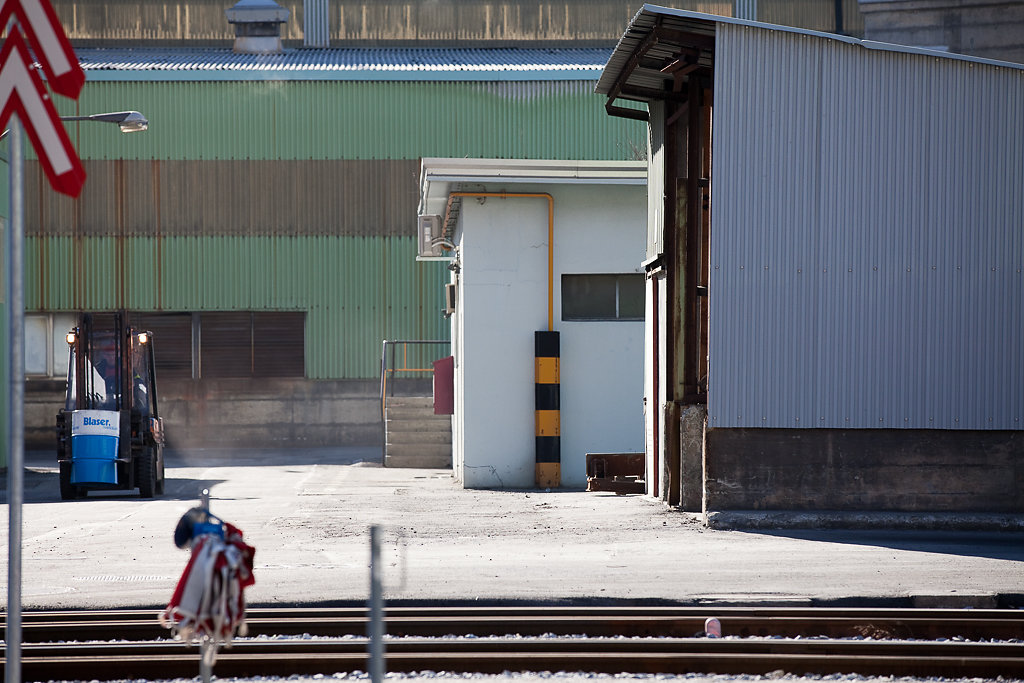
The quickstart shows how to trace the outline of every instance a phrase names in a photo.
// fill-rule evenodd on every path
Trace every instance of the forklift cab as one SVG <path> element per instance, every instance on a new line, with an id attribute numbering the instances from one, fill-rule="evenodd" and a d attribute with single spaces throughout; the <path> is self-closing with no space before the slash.
<path id="1" fill-rule="evenodd" d="M 78 326 L 67 334 L 70 357 L 65 407 L 57 414 L 58 458 L 62 499 L 80 498 L 91 489 L 138 489 L 144 498 L 163 493 L 164 481 L 163 449 L 164 445 L 163 423 L 158 410 L 152 333 L 131 328 L 126 312 L 119 312 L 104 324 L 89 314 L 80 315 Z"/>
<path id="2" fill-rule="evenodd" d="M 152 334 L 147 332 L 133 332 L 130 338 L 130 394 L 123 397 L 121 391 L 124 382 L 121 376 L 124 369 L 117 359 L 119 353 L 118 340 L 112 331 L 93 332 L 90 353 L 82 354 L 82 368 L 78 367 L 77 338 L 81 331 L 77 328 L 67 334 L 70 351 L 68 387 L 65 405 L 66 412 L 78 409 L 119 411 L 128 408 L 134 416 L 148 417 L 156 413 L 155 398 L 152 390 L 151 345 Z M 78 388 L 79 376 L 84 384 L 81 400 Z"/>

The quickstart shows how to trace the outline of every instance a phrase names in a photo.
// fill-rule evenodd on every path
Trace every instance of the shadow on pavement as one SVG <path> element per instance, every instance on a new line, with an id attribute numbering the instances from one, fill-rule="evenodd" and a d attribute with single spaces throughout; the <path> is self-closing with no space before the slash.
<path id="1" fill-rule="evenodd" d="M 815 542 L 835 543 L 892 548 L 896 550 L 970 557 L 977 557 L 1024 562 L 1024 533 L 1013 531 L 1000 532 L 994 531 L 883 530 L 763 530 L 751 533 L 768 536 L 805 540 Z"/>
<path id="2" fill-rule="evenodd" d="M 28 504 L 63 502 L 71 503 L 88 501 L 92 499 L 102 499 L 108 501 L 124 500 L 137 502 L 143 500 L 136 490 L 91 491 L 85 498 L 74 501 L 61 501 L 59 490 L 59 481 L 55 463 L 52 469 L 43 469 L 35 467 L 26 468 L 24 474 L 23 503 Z M 204 488 L 210 489 L 225 480 L 211 478 L 202 480 L 178 477 L 170 469 L 166 471 L 165 493 L 149 500 L 196 500 L 200 491 Z M 7 482 L 6 477 L 0 490 L 0 505 L 8 502 Z"/>
<path id="3" fill-rule="evenodd" d="M 153 500 L 197 500 L 203 488 L 211 489 L 226 479 L 218 477 L 184 477 L 179 470 L 236 467 L 334 465 L 351 465 L 363 463 L 368 466 L 379 466 L 380 452 L 379 446 L 361 447 L 293 449 L 251 449 L 233 448 L 170 450 L 165 451 L 166 482 L 164 493 Z M 23 500 L 25 504 L 61 502 L 60 496 L 56 455 L 55 451 L 25 451 Z M 92 491 L 78 502 L 92 499 L 141 501 L 138 491 L 113 490 L 109 491 Z M 8 502 L 7 475 L 0 477 L 0 505 Z"/>

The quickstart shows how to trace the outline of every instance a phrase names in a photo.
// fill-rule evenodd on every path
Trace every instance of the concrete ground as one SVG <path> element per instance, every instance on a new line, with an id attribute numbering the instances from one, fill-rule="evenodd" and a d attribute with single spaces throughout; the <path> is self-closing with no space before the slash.
<path id="1" fill-rule="evenodd" d="M 643 497 L 571 491 L 475 491 L 459 489 L 448 471 L 380 468 L 378 448 L 244 451 L 182 451 L 169 454 L 166 496 L 149 500 L 121 492 L 93 493 L 85 500 L 60 502 L 55 457 L 52 453 L 27 453 L 22 554 L 22 599 L 24 608 L 160 607 L 166 603 L 189 556 L 172 543 L 175 524 L 206 486 L 212 493 L 211 511 L 241 528 L 255 549 L 256 584 L 246 592 L 250 605 L 362 604 L 368 596 L 369 525 L 384 526 L 385 591 L 389 601 L 553 601 L 709 604 L 875 604 L 937 606 L 1024 606 L 1024 532 L 877 530 L 708 530 L 697 518 Z M 8 547 L 8 524 L 1 525 L 0 542 Z M 7 581 L 7 552 L 0 580 Z M 6 606 L 8 591 L 4 583 L 0 598 Z"/>

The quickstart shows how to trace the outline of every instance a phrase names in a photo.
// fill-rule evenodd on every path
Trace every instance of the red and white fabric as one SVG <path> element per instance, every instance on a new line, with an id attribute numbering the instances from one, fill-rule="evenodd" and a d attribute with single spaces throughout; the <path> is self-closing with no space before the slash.
<path id="1" fill-rule="evenodd" d="M 201 535 L 192 541 L 190 558 L 167 607 L 160 615 L 160 623 L 174 631 L 177 638 L 188 641 L 205 642 L 214 646 L 229 644 L 234 636 L 246 634 L 244 589 L 254 583 L 253 568 L 254 548 L 244 542 L 241 530 L 228 523 L 224 523 L 224 538 L 212 533 Z"/>

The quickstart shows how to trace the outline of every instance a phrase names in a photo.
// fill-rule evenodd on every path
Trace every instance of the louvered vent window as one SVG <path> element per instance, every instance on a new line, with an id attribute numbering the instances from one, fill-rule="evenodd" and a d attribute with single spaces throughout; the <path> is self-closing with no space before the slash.
<path id="1" fill-rule="evenodd" d="M 199 316 L 200 376 L 204 378 L 304 377 L 304 313 L 289 312 L 204 313 Z"/>
<path id="2" fill-rule="evenodd" d="M 264 312 L 136 313 L 129 314 L 130 324 L 137 329 L 154 333 L 154 354 L 158 378 L 175 379 L 208 378 L 300 378 L 305 376 L 304 340 L 305 312 Z M 66 378 L 68 357 L 65 335 L 76 323 L 76 313 L 32 314 L 26 316 L 26 372 L 27 376 Z M 109 312 L 95 312 L 92 322 L 97 329 L 114 329 L 114 315 Z"/>
<path id="3" fill-rule="evenodd" d="M 158 378 L 177 379 L 188 379 L 192 377 L 192 315 L 188 313 L 177 313 L 173 314 L 135 314 L 132 318 L 133 325 L 140 329 L 152 332 L 154 336 L 154 355 Z"/>
<path id="4" fill-rule="evenodd" d="M 134 314 L 133 321 L 136 326 L 153 331 L 155 338 L 155 354 L 158 378 L 232 378 L 305 377 L 304 342 L 305 314 L 301 312 L 203 312 L 195 314 Z"/>

